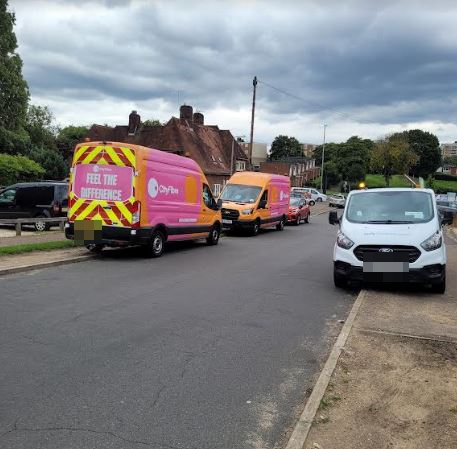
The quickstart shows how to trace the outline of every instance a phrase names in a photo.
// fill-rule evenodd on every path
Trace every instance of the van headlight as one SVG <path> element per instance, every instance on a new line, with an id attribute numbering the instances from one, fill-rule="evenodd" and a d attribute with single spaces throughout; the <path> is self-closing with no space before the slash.
<path id="1" fill-rule="evenodd" d="M 340 231 L 339 231 L 337 235 L 337 245 L 342 248 L 348 250 L 346 249 L 350 249 L 354 244 L 354 242 L 347 237 Z"/>
<path id="2" fill-rule="evenodd" d="M 252 209 L 247 209 L 241 210 L 241 214 L 244 215 L 248 215 L 252 214 L 254 209 L 250 208 Z"/>
<path id="3" fill-rule="evenodd" d="M 442 243 L 442 236 L 440 231 L 437 231 L 431 236 L 422 242 L 421 245 L 422 248 L 427 251 L 432 251 L 437 249 L 441 247 Z"/>

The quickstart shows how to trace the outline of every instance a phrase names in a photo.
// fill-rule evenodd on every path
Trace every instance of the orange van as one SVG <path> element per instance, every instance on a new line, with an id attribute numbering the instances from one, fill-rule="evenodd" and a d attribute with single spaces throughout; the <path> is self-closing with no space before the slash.
<path id="1" fill-rule="evenodd" d="M 91 251 L 99 251 L 105 246 L 143 245 L 151 257 L 157 257 L 162 254 L 165 242 L 170 241 L 206 238 L 208 245 L 214 245 L 218 243 L 221 230 L 221 213 L 208 185 L 206 178 L 198 164 L 190 158 L 131 144 L 114 142 L 90 142 L 76 145 L 70 176 L 70 185 L 68 222 L 65 230 L 67 238 L 83 242 Z"/>
<path id="2" fill-rule="evenodd" d="M 290 193 L 290 179 L 285 176 L 256 172 L 238 172 L 231 177 L 225 186 L 220 198 L 222 202 L 222 227 L 227 230 L 243 229 L 248 231 L 253 235 L 257 235 L 260 229 L 275 226 L 279 230 L 283 230 L 288 216 Z"/>

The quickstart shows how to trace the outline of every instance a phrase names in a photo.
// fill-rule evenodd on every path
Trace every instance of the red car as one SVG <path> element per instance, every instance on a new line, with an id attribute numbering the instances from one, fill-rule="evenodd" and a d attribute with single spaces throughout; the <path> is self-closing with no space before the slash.
<path id="1" fill-rule="evenodd" d="M 306 200 L 304 198 L 297 196 L 292 196 L 290 200 L 289 210 L 288 217 L 288 223 L 293 223 L 298 226 L 302 222 L 309 223 L 310 210 L 309 205 L 306 204 Z"/>

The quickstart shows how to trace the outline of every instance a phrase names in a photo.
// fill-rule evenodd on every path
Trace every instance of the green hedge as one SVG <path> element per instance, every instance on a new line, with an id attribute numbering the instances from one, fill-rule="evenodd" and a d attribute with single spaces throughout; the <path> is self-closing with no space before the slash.
<path id="1" fill-rule="evenodd" d="M 452 175 L 444 173 L 435 173 L 433 177 L 437 180 L 457 181 L 457 176 Z"/>

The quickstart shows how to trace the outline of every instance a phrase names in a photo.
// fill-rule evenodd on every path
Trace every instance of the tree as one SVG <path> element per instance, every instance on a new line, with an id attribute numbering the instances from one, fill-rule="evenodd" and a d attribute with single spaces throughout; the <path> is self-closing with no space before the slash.
<path id="1" fill-rule="evenodd" d="M 270 160 L 278 160 L 283 158 L 292 157 L 299 157 L 303 155 L 302 147 L 297 139 L 293 137 L 283 136 L 285 135 L 278 135 L 274 140 L 271 147 Z"/>
<path id="2" fill-rule="evenodd" d="M 0 185 L 6 186 L 19 181 L 32 181 L 39 180 L 44 175 L 45 171 L 39 164 L 23 156 L 16 156 L 5 154 L 0 154 Z"/>
<path id="3" fill-rule="evenodd" d="M 75 146 L 82 141 L 84 137 L 88 134 L 89 128 L 85 126 L 68 126 L 59 130 L 56 141 L 57 147 L 60 153 L 67 161 L 71 161 L 71 160 Z"/>
<path id="4" fill-rule="evenodd" d="M 389 186 L 391 176 L 396 173 L 407 173 L 413 165 L 417 163 L 418 157 L 410 148 L 406 135 L 402 133 L 403 134 L 394 134 L 387 137 L 376 142 L 372 153 L 371 162 L 371 166 L 375 171 L 383 174 L 387 186 Z"/>
<path id="5" fill-rule="evenodd" d="M 159 120 L 155 119 L 149 119 L 143 122 L 142 121 L 142 126 L 162 126 L 162 124 Z"/>
<path id="6" fill-rule="evenodd" d="M 443 165 L 452 166 L 457 166 L 457 156 L 451 156 L 443 159 Z"/>
<path id="7" fill-rule="evenodd" d="M 17 41 L 13 29 L 15 22 L 15 15 L 7 9 L 8 0 L 0 0 L 0 151 L 17 152 L 27 141 L 27 137 L 24 133 L 22 127 L 26 114 L 29 95 L 28 86 L 22 75 L 22 60 L 16 52 L 17 46 Z"/>
<path id="8" fill-rule="evenodd" d="M 411 168 L 411 172 L 416 176 L 425 178 L 436 172 L 441 163 L 441 153 L 438 139 L 434 134 L 417 129 L 413 130 L 405 131 L 405 136 L 406 134 L 411 149 L 418 157 L 417 163 Z"/>
<path id="9" fill-rule="evenodd" d="M 68 176 L 69 168 L 69 164 L 66 162 L 61 154 L 55 150 L 44 147 L 33 147 L 27 152 L 27 157 L 38 163 L 45 171 L 45 179 L 62 180 Z"/>

